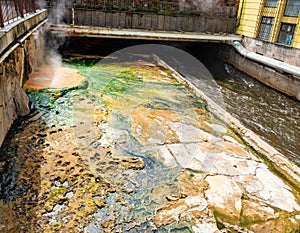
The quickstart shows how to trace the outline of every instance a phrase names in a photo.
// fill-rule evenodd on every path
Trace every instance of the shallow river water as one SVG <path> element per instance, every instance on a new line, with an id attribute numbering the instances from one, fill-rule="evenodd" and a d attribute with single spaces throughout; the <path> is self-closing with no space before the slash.
<path id="1" fill-rule="evenodd" d="M 78 88 L 64 89 L 47 89 L 27 92 L 36 109 L 35 113 L 15 125 L 5 141 L 1 151 L 3 168 L 1 174 L 0 230 L 4 232 L 193 232 L 262 232 L 263 228 L 270 232 L 291 232 L 300 226 L 300 209 L 298 192 L 271 172 L 252 150 L 242 143 L 240 138 L 227 128 L 208 111 L 206 102 L 197 97 L 186 87 L 175 80 L 171 71 L 161 67 L 144 56 L 127 53 L 125 62 L 120 52 L 102 60 L 77 56 L 66 58 L 63 65 L 87 78 Z M 204 83 L 216 85 L 211 79 L 205 79 Z M 203 67 L 203 74 L 208 73 Z"/>
<path id="2" fill-rule="evenodd" d="M 262 84 L 243 73 L 229 66 L 227 66 L 229 77 L 217 83 L 222 87 L 223 98 L 226 105 L 226 109 L 236 117 L 247 127 L 251 129 L 258 134 L 264 139 L 297 165 L 300 166 L 300 102 L 292 99 Z"/>

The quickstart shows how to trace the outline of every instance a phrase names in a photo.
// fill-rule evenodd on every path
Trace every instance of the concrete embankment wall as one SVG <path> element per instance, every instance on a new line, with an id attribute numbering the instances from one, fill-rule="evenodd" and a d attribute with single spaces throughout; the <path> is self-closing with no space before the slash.
<path id="1" fill-rule="evenodd" d="M 1 63 L 0 64 L 0 147 L 13 122 L 19 117 L 27 114 L 31 111 L 28 106 L 28 98 L 22 86 L 29 72 L 36 68 L 42 60 L 44 48 L 43 32 L 42 28 L 31 31 L 36 26 L 34 20 L 31 24 L 23 23 L 24 27 L 20 27 L 20 25 L 11 28 L 7 31 L 1 31 L 1 51 L 3 47 L 3 53 L 0 54 Z M 6 42 L 11 41 L 11 44 Z M 40 23 L 38 20 L 36 23 Z M 45 14 L 42 18 L 44 18 Z"/>
<path id="2" fill-rule="evenodd" d="M 284 45 L 275 43 L 271 43 L 267 41 L 245 37 L 244 36 L 243 43 L 244 47 L 249 51 L 252 52 L 278 60 L 286 63 L 292 65 L 300 67 L 300 49 L 298 49 Z"/>
<path id="3" fill-rule="evenodd" d="M 240 55 L 233 47 L 228 45 L 224 45 L 220 51 L 219 55 L 221 59 L 230 64 L 254 78 L 267 85 L 279 91 L 299 100 L 300 100 L 300 77 L 293 76 L 285 73 L 279 70 L 274 69 L 263 65 L 259 63 L 252 61 Z"/>
<path id="4" fill-rule="evenodd" d="M 74 24 L 77 25 L 101 27 L 114 28 L 137 29 L 157 30 L 168 31 L 204 32 L 219 33 L 234 33 L 236 24 L 235 14 L 234 7 L 228 9 L 227 15 L 191 15 L 173 16 L 150 13 L 126 12 L 106 11 L 87 9 L 74 9 Z M 64 22 L 67 24 L 72 24 L 72 12 L 69 8 L 64 15 Z M 56 14 L 54 10 L 51 14 Z"/>

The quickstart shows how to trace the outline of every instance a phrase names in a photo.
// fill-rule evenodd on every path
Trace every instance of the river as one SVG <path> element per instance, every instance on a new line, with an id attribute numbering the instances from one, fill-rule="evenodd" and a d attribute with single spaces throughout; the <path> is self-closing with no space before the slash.
<path id="1" fill-rule="evenodd" d="M 169 63 L 183 75 L 190 78 L 218 103 L 229 109 L 227 83 L 239 84 L 240 79 L 234 80 L 235 71 L 227 65 L 228 77 L 216 81 L 203 64 L 187 53 L 168 46 L 152 45 L 140 45 L 121 50 L 103 59 L 99 54 L 77 54 L 70 50 L 64 57 L 60 71 L 70 75 L 81 75 L 87 79 L 78 87 L 44 90 L 27 92 L 36 109 L 31 115 L 15 124 L 1 148 L 1 162 L 4 168 L 1 172 L 0 228 L 4 232 L 154 232 L 207 232 L 232 231 L 245 232 L 262 230 L 282 232 L 290 232 L 299 227 L 299 197 L 296 191 L 272 172 L 240 138 L 209 112 L 206 102 L 198 97 L 189 89 L 175 80 L 172 72 L 156 64 L 153 54 L 157 54 Z M 39 70 L 40 74 L 44 75 L 45 71 Z"/>
<path id="2" fill-rule="evenodd" d="M 225 65 L 230 77 L 218 82 L 222 89 L 223 97 L 226 104 L 226 108 L 231 114 L 237 118 L 247 127 L 255 132 L 289 159 L 300 167 L 300 102 L 292 99 L 283 94 L 264 85 L 245 74 L 235 69 L 229 65 Z"/>

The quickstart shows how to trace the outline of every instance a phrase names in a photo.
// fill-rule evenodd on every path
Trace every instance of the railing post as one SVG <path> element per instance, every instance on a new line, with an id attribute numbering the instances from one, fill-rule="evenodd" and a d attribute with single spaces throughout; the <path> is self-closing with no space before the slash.
<path id="1" fill-rule="evenodd" d="M 35 0 L 31 0 L 30 2 L 31 2 L 32 9 L 35 13 L 37 10 L 37 6 L 36 8 Z"/>
<path id="2" fill-rule="evenodd" d="M 21 16 L 23 19 L 24 15 L 22 3 L 22 1 L 20 0 L 14 0 L 15 10 L 17 14 L 17 16 Z"/>
<path id="3" fill-rule="evenodd" d="M 3 9 L 2 3 L 0 3 L 0 27 L 4 27 L 4 22 L 2 9 Z"/>

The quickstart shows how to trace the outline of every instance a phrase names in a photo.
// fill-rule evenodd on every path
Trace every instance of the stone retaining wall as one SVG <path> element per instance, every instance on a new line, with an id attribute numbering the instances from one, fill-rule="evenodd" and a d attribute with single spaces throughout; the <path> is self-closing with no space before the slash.
<path id="1" fill-rule="evenodd" d="M 23 46 L 16 49 L 0 64 L 0 147 L 4 139 L 13 122 L 18 117 L 26 115 L 30 112 L 28 105 L 28 98 L 25 92 L 22 87 L 24 80 L 27 76 L 27 74 L 37 67 L 42 60 L 43 42 L 43 36 L 31 35 L 28 39 L 24 41 Z M 40 30 L 34 33 L 42 33 Z"/>

